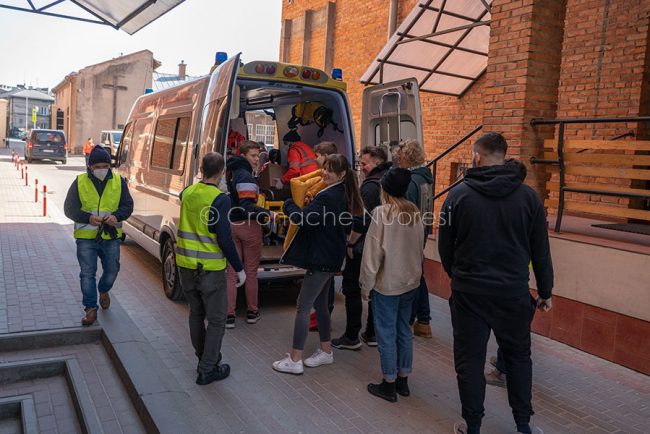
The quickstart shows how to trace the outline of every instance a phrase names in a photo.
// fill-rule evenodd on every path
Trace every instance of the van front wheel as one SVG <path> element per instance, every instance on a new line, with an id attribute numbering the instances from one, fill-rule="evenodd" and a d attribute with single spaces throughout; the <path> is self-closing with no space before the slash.
<path id="1" fill-rule="evenodd" d="M 170 300 L 177 301 L 184 299 L 180 282 L 178 268 L 176 267 L 175 252 L 173 241 L 169 238 L 167 238 L 163 246 L 162 259 L 162 277 L 163 287 L 165 294 Z"/>

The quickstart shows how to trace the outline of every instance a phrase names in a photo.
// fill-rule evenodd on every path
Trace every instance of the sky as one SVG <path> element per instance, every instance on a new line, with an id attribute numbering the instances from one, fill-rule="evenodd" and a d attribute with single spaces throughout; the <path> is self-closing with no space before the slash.
<path id="1" fill-rule="evenodd" d="M 132 36 L 108 26 L 86 23 L 0 8 L 0 84 L 11 85 L 22 84 L 52 88 L 68 74 L 87 66 L 148 48 L 162 64 L 156 71 L 176 74 L 182 59 L 187 65 L 187 75 L 202 75 L 208 73 L 217 51 L 225 51 L 230 56 L 242 51 L 242 61 L 261 60 L 277 60 L 279 56 L 282 0 L 187 0 Z M 66 2 L 52 8 L 52 12 L 73 12 L 77 16 L 88 16 L 75 5 Z M 29 7 L 26 0 L 0 0 L 0 4 Z M 37 8 L 53 0 L 32 0 Z"/>

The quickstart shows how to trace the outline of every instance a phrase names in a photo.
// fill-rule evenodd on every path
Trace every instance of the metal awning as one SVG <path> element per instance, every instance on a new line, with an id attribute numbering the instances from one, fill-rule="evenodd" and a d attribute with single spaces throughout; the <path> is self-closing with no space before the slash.
<path id="1" fill-rule="evenodd" d="M 0 8 L 8 9 L 39 14 L 49 16 L 111 26 L 116 29 L 120 29 L 131 35 L 135 33 L 160 17 L 184 1 L 184 0 L 70 0 L 52 0 L 46 1 L 26 0 L 24 7 L 0 3 Z M 75 5 L 86 13 L 91 15 L 95 18 L 88 18 L 57 11 L 61 4 Z"/>
<path id="2" fill-rule="evenodd" d="M 493 0 L 418 0 L 416 5 L 389 40 L 361 78 L 363 84 L 379 84 L 413 77 L 418 79 L 420 90 L 459 97 L 485 72 L 487 65 L 490 31 L 490 8 Z"/>

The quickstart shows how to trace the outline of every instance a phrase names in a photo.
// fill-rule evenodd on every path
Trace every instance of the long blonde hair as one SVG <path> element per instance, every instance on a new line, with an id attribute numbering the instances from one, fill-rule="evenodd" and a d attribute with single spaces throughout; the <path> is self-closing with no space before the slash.
<path id="1" fill-rule="evenodd" d="M 397 216 L 399 224 L 411 226 L 421 221 L 421 217 L 419 209 L 416 205 L 402 197 L 396 197 L 389 194 L 382 188 L 381 191 L 380 196 L 382 204 L 389 205 L 388 218 L 393 219 Z"/>

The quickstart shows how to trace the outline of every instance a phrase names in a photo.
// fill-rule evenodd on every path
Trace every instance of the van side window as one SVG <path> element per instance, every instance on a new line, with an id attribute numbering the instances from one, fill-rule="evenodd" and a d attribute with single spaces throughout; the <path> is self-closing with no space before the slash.
<path id="1" fill-rule="evenodd" d="M 182 173 L 184 169 L 184 163 L 185 151 L 189 137 L 190 121 L 189 117 L 175 118 L 160 119 L 157 123 L 155 132 L 151 157 L 151 167 L 155 169 L 168 170 L 179 173 Z"/>
<path id="2" fill-rule="evenodd" d="M 128 158 L 128 154 L 130 145 L 131 144 L 133 128 L 133 124 L 129 124 L 126 128 L 123 138 L 118 151 L 119 152 L 118 161 L 118 166 L 120 166 L 126 162 Z"/>

